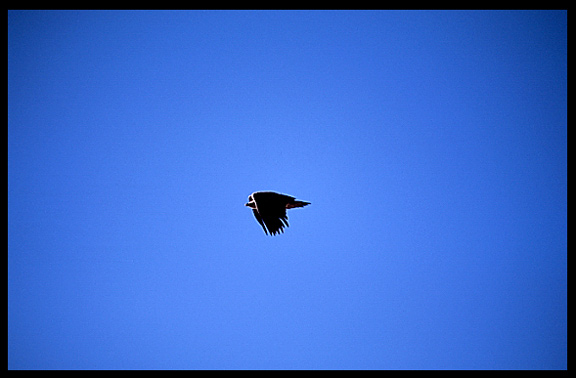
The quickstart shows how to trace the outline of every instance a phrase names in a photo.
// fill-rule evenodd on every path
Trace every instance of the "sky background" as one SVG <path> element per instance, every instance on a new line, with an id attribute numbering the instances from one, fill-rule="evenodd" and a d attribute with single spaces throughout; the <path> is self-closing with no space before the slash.
<path id="1" fill-rule="evenodd" d="M 567 11 L 8 11 L 8 369 L 567 369 Z M 313 203 L 308 207 L 288 211 L 290 226 L 281 236 L 266 236 L 245 204 L 249 193 L 272 189 Z"/>

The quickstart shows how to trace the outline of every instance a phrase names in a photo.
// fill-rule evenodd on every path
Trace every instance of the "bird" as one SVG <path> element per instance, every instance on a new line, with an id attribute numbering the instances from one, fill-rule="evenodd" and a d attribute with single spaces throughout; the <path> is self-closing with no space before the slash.
<path id="1" fill-rule="evenodd" d="M 248 198 L 248 202 L 244 205 L 251 208 L 256 219 L 263 229 L 266 235 L 270 234 L 272 236 L 284 232 L 284 228 L 289 226 L 286 211 L 288 209 L 303 207 L 312 203 L 298 200 L 292 196 L 271 191 L 259 191 L 252 193 Z"/>

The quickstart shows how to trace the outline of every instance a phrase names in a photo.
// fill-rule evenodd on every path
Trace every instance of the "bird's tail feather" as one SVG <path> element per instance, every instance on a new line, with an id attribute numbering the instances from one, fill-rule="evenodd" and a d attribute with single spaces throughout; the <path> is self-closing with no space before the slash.
<path id="1" fill-rule="evenodd" d="M 310 202 L 302 201 L 294 201 L 294 202 L 287 204 L 286 207 L 288 209 L 302 207 L 306 206 L 310 204 Z"/>

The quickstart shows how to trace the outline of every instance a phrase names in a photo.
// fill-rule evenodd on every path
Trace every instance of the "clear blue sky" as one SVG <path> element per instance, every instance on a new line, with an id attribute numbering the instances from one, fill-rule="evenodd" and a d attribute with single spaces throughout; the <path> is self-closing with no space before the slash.
<path id="1" fill-rule="evenodd" d="M 567 11 L 8 11 L 8 368 L 15 369 L 567 369 Z M 312 203 L 308 208 L 289 210 L 290 226 L 283 235 L 267 237 L 245 203 L 250 192 L 273 189 Z"/>

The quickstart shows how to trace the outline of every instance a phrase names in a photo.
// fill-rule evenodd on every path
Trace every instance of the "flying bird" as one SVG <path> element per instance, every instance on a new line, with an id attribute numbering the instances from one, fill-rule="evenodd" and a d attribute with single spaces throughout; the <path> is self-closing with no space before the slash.
<path id="1" fill-rule="evenodd" d="M 289 227 L 287 214 L 285 210 L 289 209 L 307 206 L 310 202 L 296 200 L 295 197 L 270 191 L 259 191 L 252 193 L 248 198 L 248 202 L 244 205 L 251 208 L 256 219 L 262 227 L 267 235 L 273 235 L 284 232 L 284 226 Z"/>

